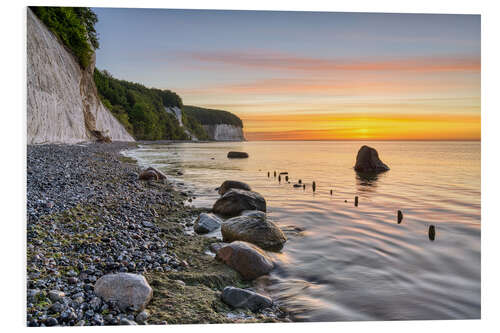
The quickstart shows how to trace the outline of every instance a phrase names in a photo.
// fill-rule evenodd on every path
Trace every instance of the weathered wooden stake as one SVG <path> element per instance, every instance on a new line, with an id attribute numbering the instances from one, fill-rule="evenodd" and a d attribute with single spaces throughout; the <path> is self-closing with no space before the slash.
<path id="1" fill-rule="evenodd" d="M 397 214 L 397 218 L 398 224 L 400 224 L 403 218 L 403 214 L 402 214 L 401 210 L 398 210 Z"/>
<path id="2" fill-rule="evenodd" d="M 305 191 L 306 186 L 307 185 L 303 184 L 303 190 Z"/>
<path id="3" fill-rule="evenodd" d="M 314 180 L 312 183 L 312 188 L 314 193 L 316 189 L 316 184 Z"/>
<path id="4" fill-rule="evenodd" d="M 333 194 L 333 190 L 330 190 L 330 194 L 332 197 Z"/>
<path id="5" fill-rule="evenodd" d="M 355 196 L 354 204 L 357 208 L 358 204 L 358 196 Z"/>
<path id="6" fill-rule="evenodd" d="M 433 241 L 435 240 L 435 236 L 436 230 L 435 232 L 435 227 L 434 225 L 430 225 L 429 229 L 428 234 L 430 240 Z"/>
<path id="7" fill-rule="evenodd" d="M 278 178 L 279 183 L 281 183 L 281 175 L 279 175 Z"/>
<path id="8" fill-rule="evenodd" d="M 270 177 L 270 172 L 268 170 L 267 175 L 269 179 Z"/>
<path id="9" fill-rule="evenodd" d="M 289 178 L 290 177 L 286 176 L 285 177 L 286 182 L 288 182 Z"/>
<path id="10" fill-rule="evenodd" d="M 276 171 L 274 171 L 274 178 L 276 178 Z"/>
<path id="11" fill-rule="evenodd" d="M 300 178 L 298 181 L 298 184 L 302 184 L 302 180 Z"/>

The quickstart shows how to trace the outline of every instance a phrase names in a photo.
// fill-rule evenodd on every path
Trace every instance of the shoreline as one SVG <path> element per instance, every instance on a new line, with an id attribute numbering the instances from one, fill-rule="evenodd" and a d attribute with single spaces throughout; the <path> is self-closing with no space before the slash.
<path id="1" fill-rule="evenodd" d="M 221 301 L 220 293 L 224 286 L 252 287 L 252 283 L 241 280 L 238 274 L 206 253 L 210 244 L 218 239 L 186 234 L 186 228 L 202 210 L 183 205 L 189 195 L 176 191 L 169 183 L 138 181 L 139 167 L 133 159 L 124 156 L 119 152 L 137 147 L 137 143 L 117 143 L 107 144 L 65 145 L 28 145 L 27 218 L 27 326 L 118 325 L 132 321 L 153 324 L 264 322 L 290 322 L 278 305 L 254 314 L 248 310 L 235 311 Z M 94 294 L 93 285 L 100 276 L 116 272 L 130 272 L 144 275 L 153 289 L 153 298 L 146 307 L 147 320 L 138 319 L 138 312 L 120 309 L 112 302 L 105 302 Z M 53 290 L 60 292 L 58 297 L 54 296 Z"/>

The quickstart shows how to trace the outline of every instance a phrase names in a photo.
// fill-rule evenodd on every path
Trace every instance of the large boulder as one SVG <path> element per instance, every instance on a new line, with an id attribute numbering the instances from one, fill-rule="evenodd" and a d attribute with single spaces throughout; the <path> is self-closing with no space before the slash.
<path id="1" fill-rule="evenodd" d="M 221 227 L 221 231 L 224 242 L 231 242 L 237 240 L 253 243 L 263 249 L 274 251 L 278 251 L 282 249 L 283 245 L 287 239 L 281 230 L 272 222 L 267 219 L 266 214 L 260 211 L 252 211 L 254 212 L 245 211 L 245 215 L 234 217 L 225 221 Z"/>
<path id="2" fill-rule="evenodd" d="M 142 310 L 152 298 L 153 291 L 144 276 L 136 274 L 126 273 L 117 273 L 115 274 L 107 274 L 98 279 L 94 287 L 95 294 L 106 301 L 117 301 L 120 307 L 124 308 L 131 307 L 136 310 Z"/>
<path id="3" fill-rule="evenodd" d="M 238 189 L 232 189 L 227 192 L 220 198 L 216 201 L 212 209 L 214 213 L 230 217 L 234 216 L 238 216 L 242 211 L 247 210 L 257 210 L 265 212 L 266 210 L 266 201 L 260 194 L 256 192 Z"/>
<path id="4" fill-rule="evenodd" d="M 242 241 L 235 241 L 221 248 L 217 251 L 216 258 L 235 270 L 240 273 L 240 274 L 244 280 L 252 280 L 258 277 L 269 273 L 274 268 L 274 264 L 270 257 L 262 250 L 255 245 Z"/>
<path id="5" fill-rule="evenodd" d="M 251 309 L 251 311 L 255 311 L 266 308 L 271 307 L 273 303 L 271 298 L 268 297 L 249 290 L 238 288 L 230 286 L 224 287 L 221 297 L 222 301 L 227 304 L 235 308 Z"/>
<path id="6" fill-rule="evenodd" d="M 247 158 L 249 157 L 248 153 L 244 152 L 231 151 L 227 153 L 227 158 Z"/>
<path id="7" fill-rule="evenodd" d="M 354 169 L 359 172 L 366 173 L 382 172 L 389 170 L 389 167 L 380 160 L 378 153 L 374 148 L 365 145 L 360 148 L 358 152 Z"/>
<path id="8" fill-rule="evenodd" d="M 210 232 L 220 227 L 220 226 L 222 222 L 223 221 L 213 214 L 201 213 L 196 220 L 194 224 L 194 231 L 199 234 L 205 234 Z"/>
<path id="9" fill-rule="evenodd" d="M 251 191 L 251 189 L 249 185 L 243 182 L 230 180 L 227 180 L 222 183 L 223 184 L 219 187 L 218 192 L 221 196 L 231 189 L 241 189 L 249 191 Z"/>

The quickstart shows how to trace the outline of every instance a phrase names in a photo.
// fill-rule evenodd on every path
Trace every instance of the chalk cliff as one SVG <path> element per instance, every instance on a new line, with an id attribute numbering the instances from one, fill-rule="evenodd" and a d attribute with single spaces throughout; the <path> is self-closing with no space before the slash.
<path id="1" fill-rule="evenodd" d="M 202 125 L 208 135 L 212 140 L 219 141 L 245 141 L 242 127 L 237 126 L 228 124 L 215 124 L 213 125 Z"/>
<path id="2" fill-rule="evenodd" d="M 95 53 L 89 66 L 84 71 L 79 65 L 76 59 L 63 45 L 53 33 L 49 31 L 29 8 L 27 14 L 27 144 L 56 143 L 74 143 L 94 140 L 101 135 L 108 136 L 114 141 L 134 141 L 134 139 L 103 105 L 100 100 L 93 79 L 93 73 L 95 66 Z"/>
<path id="3" fill-rule="evenodd" d="M 191 132 L 188 128 L 184 126 L 182 119 L 182 110 L 178 107 L 165 107 L 165 110 L 175 116 L 178 122 L 179 126 L 183 128 L 185 133 L 190 137 L 192 141 L 199 141 L 197 137 L 192 133 Z"/>

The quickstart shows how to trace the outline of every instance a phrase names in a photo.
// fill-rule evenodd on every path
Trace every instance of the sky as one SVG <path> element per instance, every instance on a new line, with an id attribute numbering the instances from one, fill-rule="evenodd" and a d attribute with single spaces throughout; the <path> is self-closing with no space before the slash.
<path id="1" fill-rule="evenodd" d="M 247 140 L 481 140 L 480 111 L 481 24 L 479 15 L 407 14 L 241 11 L 93 8 L 99 20 L 96 26 L 101 46 L 97 51 L 97 68 L 108 70 L 114 77 L 141 83 L 146 86 L 173 90 L 182 97 L 184 104 L 226 110 L 238 115 L 243 121 Z"/>

